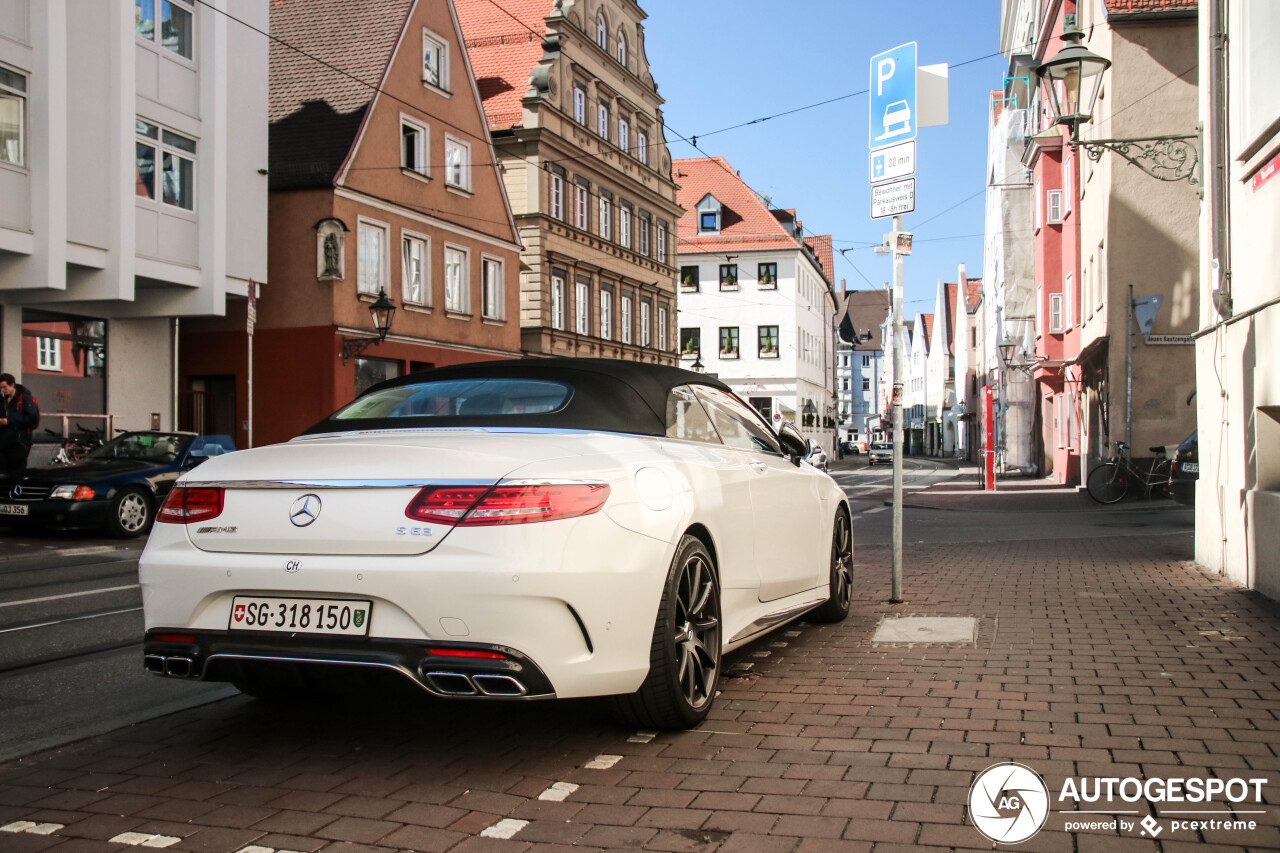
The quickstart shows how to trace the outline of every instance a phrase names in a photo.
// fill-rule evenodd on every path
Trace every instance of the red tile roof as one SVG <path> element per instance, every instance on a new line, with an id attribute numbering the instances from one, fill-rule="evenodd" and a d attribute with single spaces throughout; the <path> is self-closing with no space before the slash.
<path id="1" fill-rule="evenodd" d="M 466 46 L 490 129 L 495 130 L 521 126 L 523 119 L 521 102 L 529 87 L 530 73 L 543 56 L 542 37 L 546 31 L 544 18 L 553 12 L 553 0 L 502 0 L 501 5 L 485 0 L 454 0 Z"/>
<path id="2" fill-rule="evenodd" d="M 932 332 L 934 321 L 934 314 L 923 314 L 919 315 L 923 333 L 923 345 L 926 353 L 930 350 L 932 341 Z"/>
<path id="3" fill-rule="evenodd" d="M 380 85 L 413 0 L 281 0 L 270 5 L 269 84 L 269 186 L 274 189 L 308 186 L 329 186 L 350 150 L 366 110 Z"/>
<path id="4" fill-rule="evenodd" d="M 686 209 L 678 224 L 679 252 L 686 253 L 768 249 L 799 249 L 800 244 L 765 204 L 741 179 L 723 157 L 676 159 L 672 166 L 674 179 L 678 185 L 677 202 Z M 717 235 L 698 236 L 696 206 L 710 192 L 722 206 L 721 232 Z"/>
<path id="5" fill-rule="evenodd" d="M 966 312 L 971 313 L 976 312 L 981 303 L 982 297 L 982 279 L 969 278 L 966 282 L 965 290 Z"/>
<path id="6" fill-rule="evenodd" d="M 832 241 L 831 235 L 814 235 L 804 239 L 805 243 L 814 254 L 822 268 L 828 280 L 834 282 L 834 267 Z"/>

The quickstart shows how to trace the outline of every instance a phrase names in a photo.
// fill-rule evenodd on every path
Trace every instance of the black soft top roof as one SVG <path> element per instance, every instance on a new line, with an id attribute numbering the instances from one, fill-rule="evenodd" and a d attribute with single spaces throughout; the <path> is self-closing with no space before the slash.
<path id="1" fill-rule="evenodd" d="M 566 406 L 550 413 L 465 416 L 406 417 L 338 420 L 327 418 L 307 429 L 303 434 L 431 427 L 526 427 L 601 431 L 660 436 L 666 434 L 666 403 L 672 387 L 695 384 L 718 388 L 733 393 L 724 383 L 707 375 L 675 367 L 610 359 L 555 358 L 502 360 L 462 364 L 411 374 L 379 383 L 365 391 L 362 397 L 384 389 L 449 379 L 527 378 L 566 383 L 574 391 Z"/>

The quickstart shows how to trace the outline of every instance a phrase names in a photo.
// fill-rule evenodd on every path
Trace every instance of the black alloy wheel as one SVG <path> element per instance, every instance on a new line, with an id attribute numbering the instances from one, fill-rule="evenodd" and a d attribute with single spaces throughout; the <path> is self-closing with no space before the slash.
<path id="1" fill-rule="evenodd" d="M 838 510 L 834 521 L 830 560 L 830 579 L 829 583 L 830 597 L 826 602 L 811 612 L 809 617 L 811 621 L 827 623 L 843 622 L 850 610 L 853 581 L 852 573 L 853 557 L 853 541 L 851 524 L 848 516 L 843 508 Z"/>
<path id="2" fill-rule="evenodd" d="M 714 700 L 721 670 L 722 628 L 718 582 L 713 562 L 705 546 L 696 537 L 685 535 L 677 549 L 664 589 L 657 616 L 651 647 L 649 674 L 636 693 L 614 698 L 614 714 L 625 724 L 664 729 L 688 728 L 704 720 Z"/>

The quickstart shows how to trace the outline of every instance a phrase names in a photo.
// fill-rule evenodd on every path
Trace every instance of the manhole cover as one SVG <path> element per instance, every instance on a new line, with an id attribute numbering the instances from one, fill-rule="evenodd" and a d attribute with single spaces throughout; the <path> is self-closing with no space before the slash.
<path id="1" fill-rule="evenodd" d="M 974 643 L 976 628 L 976 619 L 972 617 L 902 617 L 882 619 L 871 641 L 875 643 Z"/>

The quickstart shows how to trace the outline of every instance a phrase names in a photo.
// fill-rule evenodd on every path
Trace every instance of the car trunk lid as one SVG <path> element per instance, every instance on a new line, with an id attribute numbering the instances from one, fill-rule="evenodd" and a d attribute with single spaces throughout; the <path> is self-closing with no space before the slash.
<path id="1" fill-rule="evenodd" d="M 431 552 L 453 527 L 410 520 L 405 511 L 416 494 L 425 486 L 492 485 L 514 469 L 535 460 L 575 455 L 568 442 L 544 435 L 487 433 L 484 429 L 442 431 L 401 431 L 303 439 L 212 459 L 192 472 L 183 483 L 188 486 L 217 485 L 224 490 L 222 511 L 215 519 L 186 525 L 191 542 L 203 551 L 237 553 L 364 555 L 411 555 Z"/>

